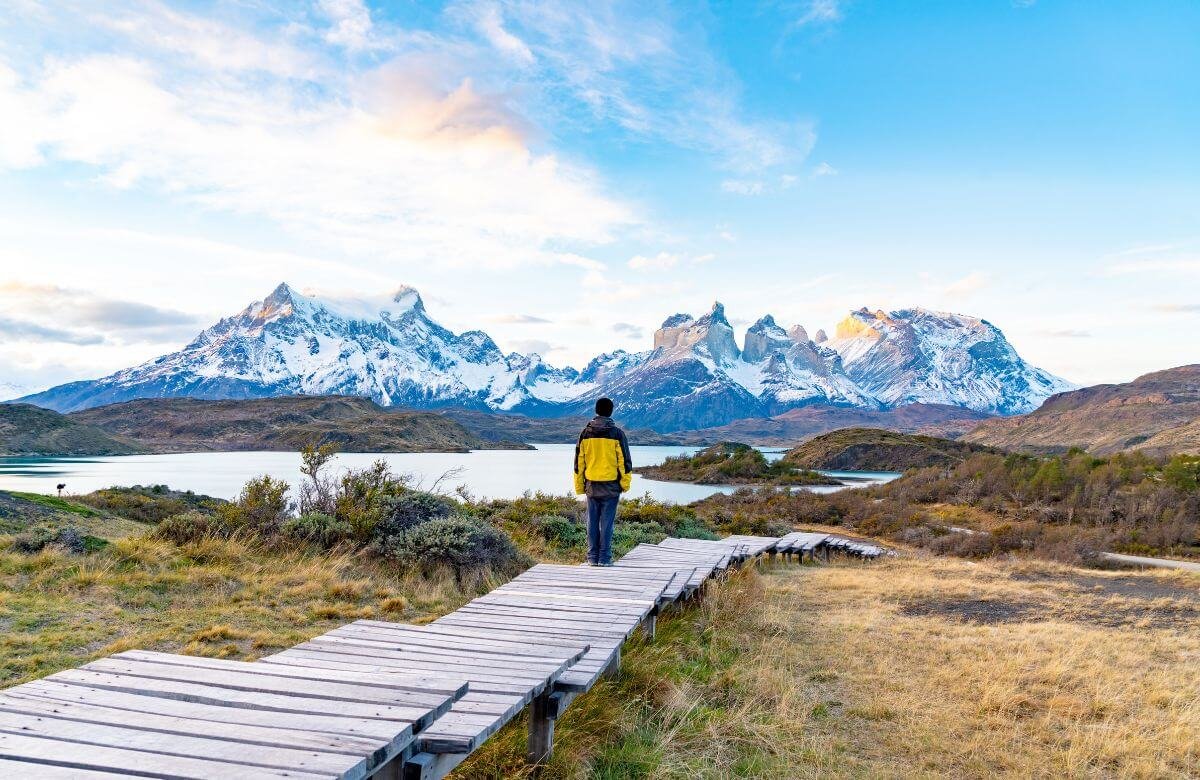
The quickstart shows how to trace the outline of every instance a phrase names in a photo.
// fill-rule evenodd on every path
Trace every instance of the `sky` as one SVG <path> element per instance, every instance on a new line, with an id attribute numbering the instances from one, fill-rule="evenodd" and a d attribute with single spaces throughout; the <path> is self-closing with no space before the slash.
<path id="1" fill-rule="evenodd" d="M 365 2 L 361 0 L 77 0 L 7 0 L 0 9 L 0 396 L 103 375 L 179 348 L 206 326 L 263 298 L 280 282 L 326 295 L 375 296 L 408 284 L 420 290 L 432 317 L 453 330 L 484 329 L 506 350 L 541 352 L 553 364 L 579 366 L 601 351 L 646 349 L 661 320 L 677 311 L 701 314 L 720 299 L 738 331 L 768 312 L 783 324 L 832 330 L 850 309 L 924 307 L 980 316 L 999 326 L 1026 360 L 1080 384 L 1126 381 L 1145 372 L 1200 360 L 1200 4 L 1191 0 L 923 0 L 745 0 L 703 3 L 491 0 Z"/>

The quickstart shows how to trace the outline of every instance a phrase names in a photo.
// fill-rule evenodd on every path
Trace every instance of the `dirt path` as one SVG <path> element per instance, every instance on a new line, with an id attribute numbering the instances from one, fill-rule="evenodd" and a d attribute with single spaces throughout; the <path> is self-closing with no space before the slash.
<path id="1" fill-rule="evenodd" d="M 1200 573 L 1200 563 L 1185 561 L 1111 553 L 1102 553 L 1104 558 L 1111 561 L 1133 565 L 1157 568 L 1164 568 L 1190 571 Z"/>

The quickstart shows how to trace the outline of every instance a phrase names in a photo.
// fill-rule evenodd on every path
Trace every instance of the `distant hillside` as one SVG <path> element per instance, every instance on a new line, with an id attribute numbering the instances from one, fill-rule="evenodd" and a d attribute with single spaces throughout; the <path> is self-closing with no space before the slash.
<path id="1" fill-rule="evenodd" d="M 753 484 L 794 485 L 842 485 L 840 481 L 807 469 L 799 469 L 795 465 L 779 461 L 768 462 L 763 453 L 746 444 L 735 442 L 723 442 L 708 447 L 693 455 L 683 455 L 667 458 L 661 465 L 635 468 L 636 472 L 650 479 L 710 485 L 749 485 Z"/>
<path id="2" fill-rule="evenodd" d="M 739 420 L 720 427 L 703 429 L 682 435 L 687 443 L 697 440 L 708 442 L 726 440 L 742 441 L 761 446 L 788 446 L 829 431 L 855 427 L 873 427 L 908 433 L 922 433 L 953 438 L 977 426 L 980 421 L 990 419 L 988 414 L 960 407 L 917 403 L 885 410 L 876 410 L 818 405 L 797 408 L 769 418 L 751 418 Z"/>
<path id="3" fill-rule="evenodd" d="M 959 464 L 972 454 L 993 451 L 988 447 L 929 436 L 906 434 L 874 428 L 848 428 L 824 434 L 791 449 L 782 460 L 799 468 L 837 470 L 888 471 L 902 472 L 914 468 Z"/>
<path id="4" fill-rule="evenodd" d="M 88 456 L 133 454 L 146 451 L 136 443 L 113 436 L 94 426 L 47 409 L 23 403 L 0 404 L 0 456 Z"/>
<path id="5" fill-rule="evenodd" d="M 576 416 L 553 418 L 535 418 L 524 415 L 486 412 L 461 408 L 441 409 L 438 413 L 457 421 L 480 438 L 492 442 L 575 443 L 581 430 L 590 418 L 586 416 Z M 673 445 L 690 443 L 689 434 L 661 434 L 646 428 L 625 429 L 629 443 L 635 445 Z M 617 417 L 620 424 L 619 411 Z"/>
<path id="6" fill-rule="evenodd" d="M 240 450 L 295 450 L 309 443 L 333 443 L 344 452 L 443 452 L 505 447 L 522 448 L 520 444 L 506 444 L 484 440 L 453 420 L 432 412 L 397 411 L 385 409 L 366 398 L 339 396 L 290 396 L 275 398 L 217 401 L 181 398 L 141 399 L 71 413 L 69 418 L 134 441 L 155 453 Z"/>
<path id="7" fill-rule="evenodd" d="M 1200 364 L 1192 364 L 1144 375 L 1128 383 L 1099 385 L 1053 396 L 1037 410 L 1021 417 L 986 421 L 961 438 L 967 441 L 1027 452 L 1060 452 L 1076 446 L 1100 456 L 1126 450 L 1143 450 L 1153 454 L 1200 453 Z"/>

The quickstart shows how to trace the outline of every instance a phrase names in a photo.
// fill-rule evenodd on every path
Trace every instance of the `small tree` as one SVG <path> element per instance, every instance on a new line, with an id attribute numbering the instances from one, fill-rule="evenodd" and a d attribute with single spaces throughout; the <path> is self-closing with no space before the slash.
<path id="1" fill-rule="evenodd" d="M 329 443 L 317 446 L 309 443 L 301 451 L 301 473 L 308 479 L 300 485 L 299 508 L 302 515 L 314 513 L 333 515 L 335 511 L 337 486 L 335 481 L 324 473 L 325 467 L 336 455 L 336 445 Z"/>

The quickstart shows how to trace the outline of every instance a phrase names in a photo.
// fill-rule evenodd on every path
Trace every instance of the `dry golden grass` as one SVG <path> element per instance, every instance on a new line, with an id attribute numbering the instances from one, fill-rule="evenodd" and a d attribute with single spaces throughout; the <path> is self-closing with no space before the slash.
<path id="1" fill-rule="evenodd" d="M 122 650 L 141 648 L 250 660 L 295 644 L 352 620 L 369 617 L 412 622 L 433 619 L 494 585 L 485 576 L 464 584 L 449 575 L 399 575 L 364 556 L 264 548 L 260 543 L 243 540 L 207 539 L 181 546 L 148 537 L 133 537 L 115 541 L 101 551 L 80 558 L 50 547 L 32 556 L 0 550 L 0 688 L 19 683 Z"/>
<path id="2" fill-rule="evenodd" d="M 664 619 L 658 642 L 630 647 L 621 679 L 603 683 L 573 706 L 559 723 L 555 758 L 542 777 L 655 778 L 696 777 L 1190 777 L 1200 772 L 1200 580 L 1186 575 L 1100 573 L 1049 564 L 969 563 L 953 559 L 909 557 L 872 564 L 845 563 L 740 574 L 714 591 L 701 607 Z M 460 778 L 531 777 L 522 757 L 524 725 L 519 722 L 491 740 L 459 773 Z"/>

